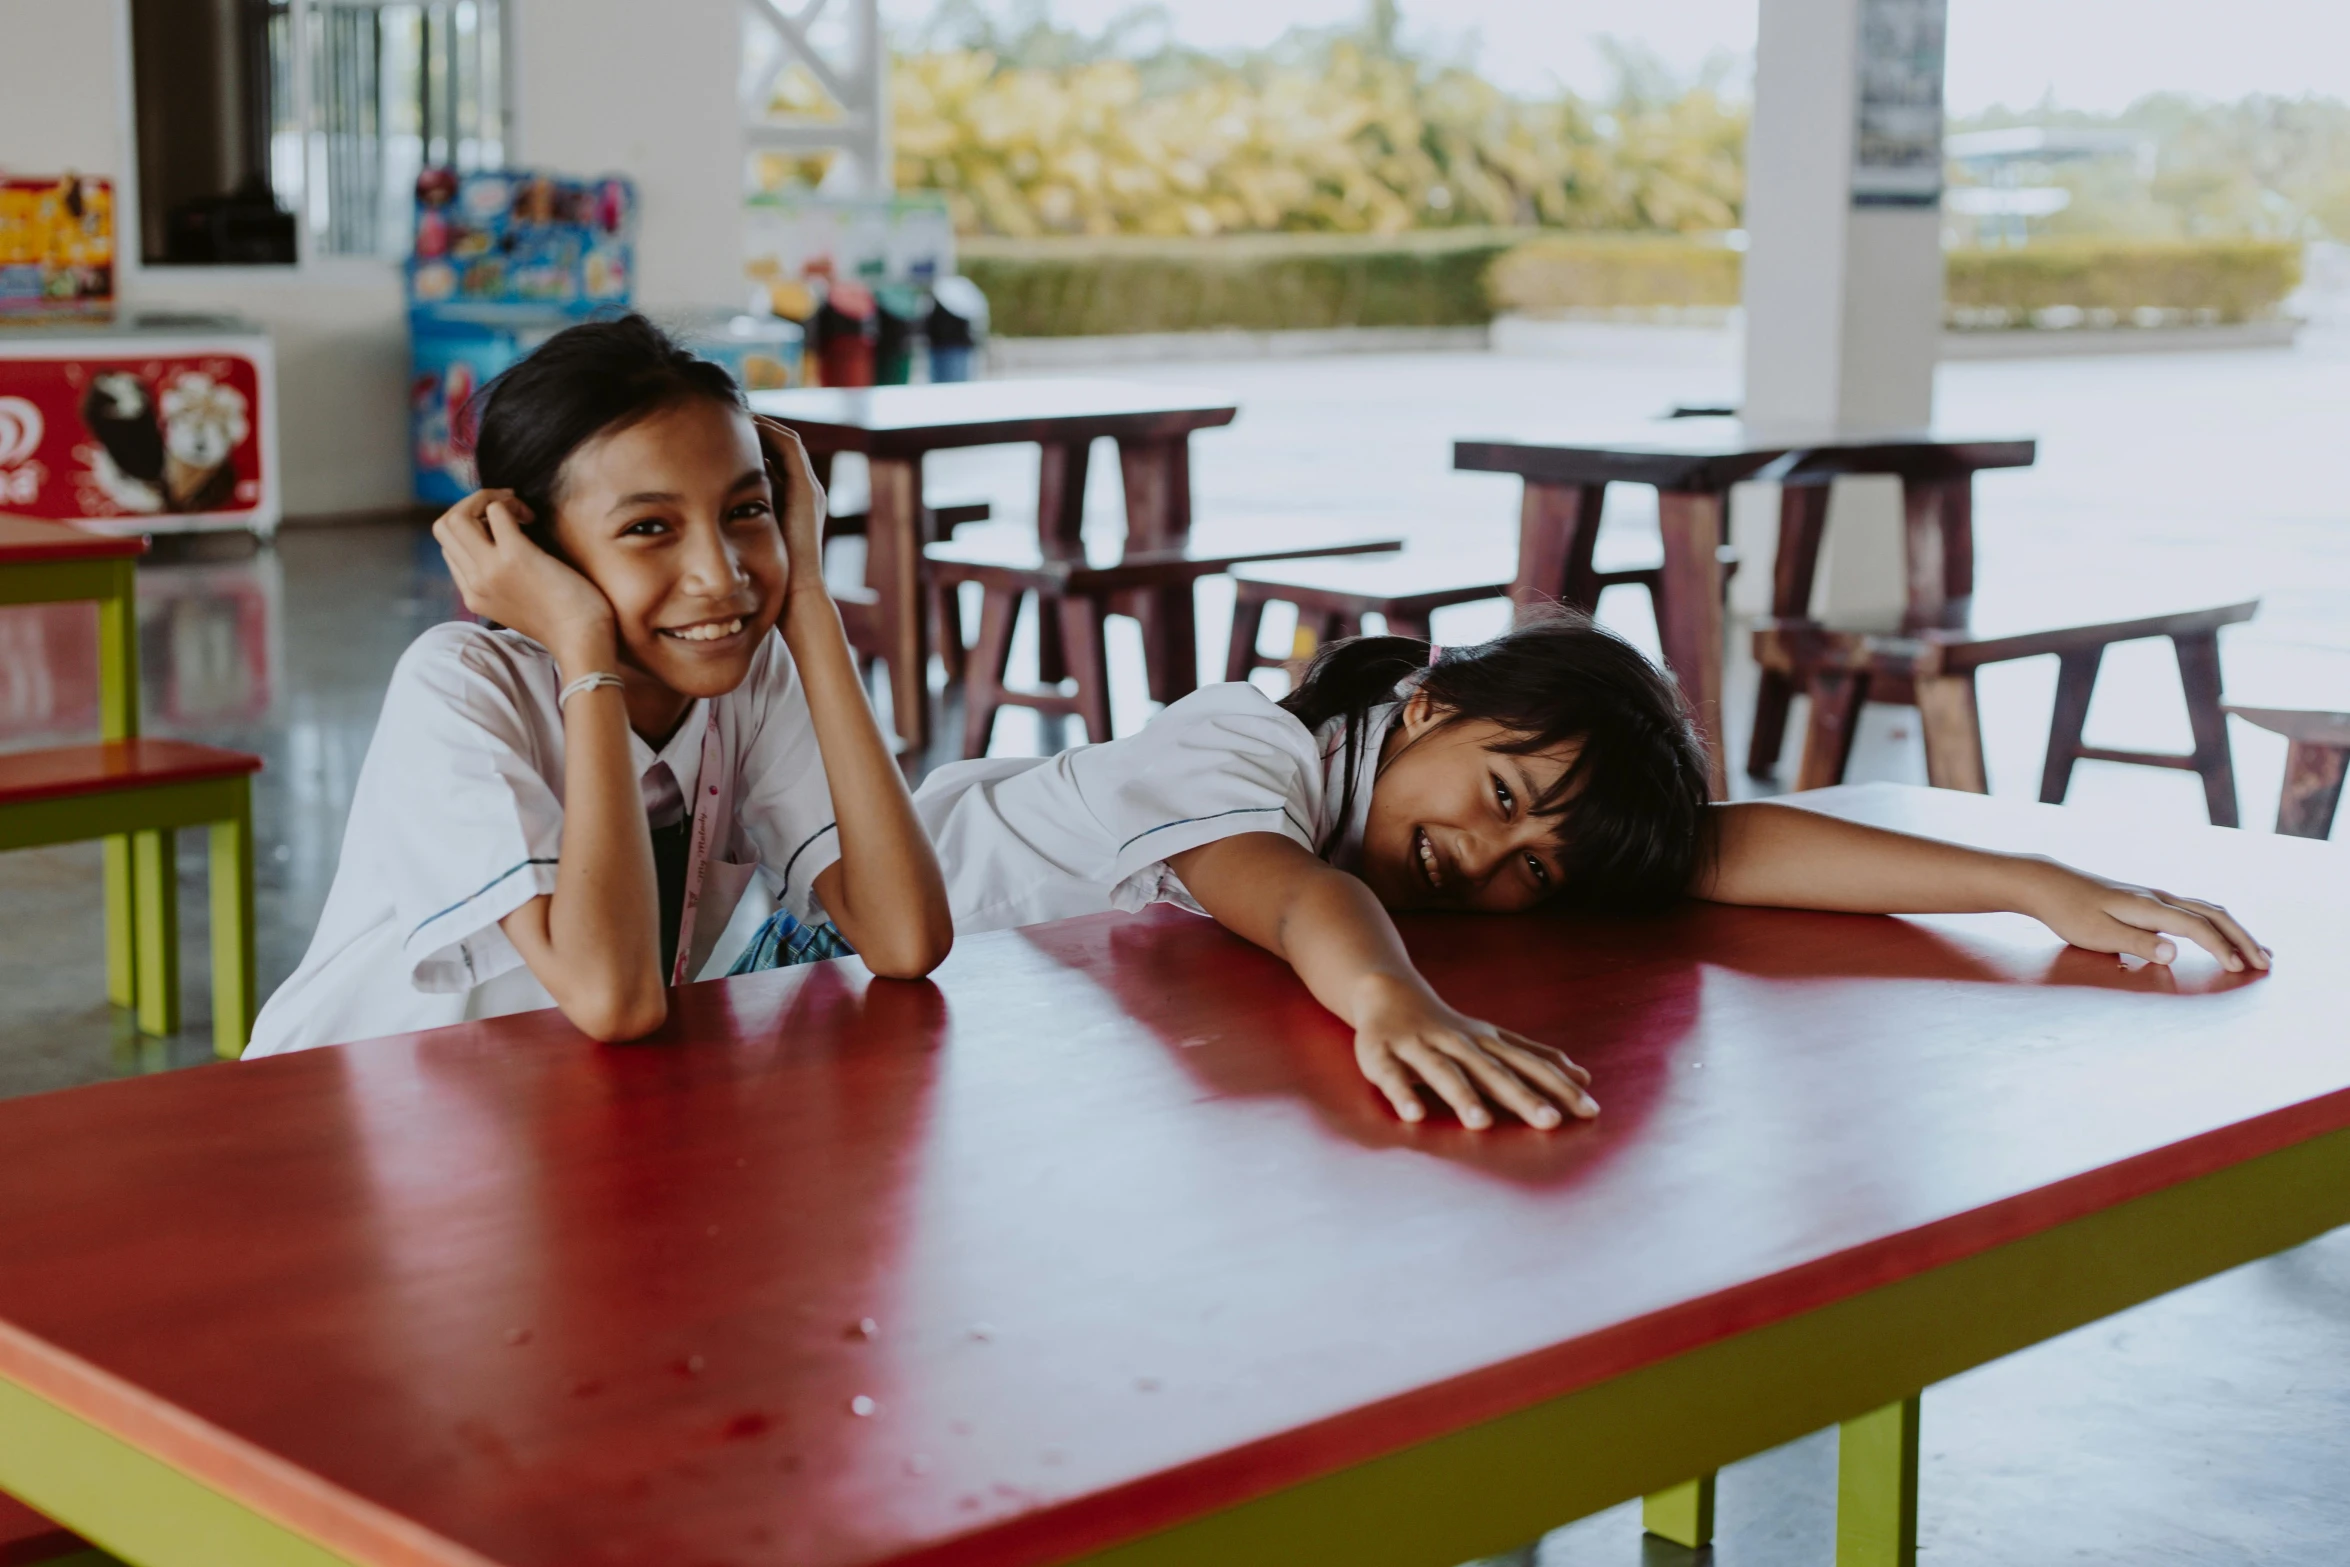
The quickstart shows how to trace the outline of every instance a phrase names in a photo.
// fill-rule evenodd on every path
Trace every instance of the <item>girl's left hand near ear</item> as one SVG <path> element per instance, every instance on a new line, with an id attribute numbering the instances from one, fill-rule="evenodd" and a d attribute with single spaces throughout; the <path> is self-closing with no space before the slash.
<path id="1" fill-rule="evenodd" d="M 444 513 L 432 530 L 464 603 L 470 612 L 520 632 L 550 650 L 568 675 L 614 669 L 615 617 L 609 600 L 583 575 L 543 549 L 523 531 L 531 516 L 530 508 L 508 490 L 487 490 L 474 492 Z"/>
<path id="2" fill-rule="evenodd" d="M 754 416 L 754 424 L 766 459 L 790 567 L 789 594 L 796 599 L 802 592 L 828 598 L 824 581 L 821 535 L 825 509 L 825 494 L 799 436 L 786 425 L 764 416 Z"/>
<path id="3" fill-rule="evenodd" d="M 2093 951 L 2124 954 L 2167 965 L 2179 955 L 2173 936 L 2184 936 L 2208 952 L 2231 972 L 2268 969 L 2273 955 L 2220 905 L 2108 880 L 2048 861 L 2044 888 L 2022 906 L 2070 944 Z"/>

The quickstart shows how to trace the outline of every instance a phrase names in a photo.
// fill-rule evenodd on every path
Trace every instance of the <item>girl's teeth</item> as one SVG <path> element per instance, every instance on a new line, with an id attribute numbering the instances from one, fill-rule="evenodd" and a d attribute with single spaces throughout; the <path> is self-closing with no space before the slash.
<path id="1" fill-rule="evenodd" d="M 743 628 L 743 620 L 739 618 L 728 622 L 715 622 L 681 629 L 668 633 L 675 637 L 686 640 L 717 640 L 735 634 Z"/>

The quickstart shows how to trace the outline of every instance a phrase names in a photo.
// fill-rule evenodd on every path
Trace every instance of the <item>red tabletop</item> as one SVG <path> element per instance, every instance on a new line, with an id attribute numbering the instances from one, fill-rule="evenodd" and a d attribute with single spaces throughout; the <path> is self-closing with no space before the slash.
<path id="1" fill-rule="evenodd" d="M 656 1042 L 599 1048 L 550 1013 L 0 1103 L 0 1370 L 362 1559 L 452 1563 L 1053 1561 L 1512 1410 L 2350 1123 L 2341 848 L 2232 832 L 2143 827 L 1963 795 L 1882 787 L 1834 793 L 1839 810 L 2081 859 L 2228 901 L 2277 949 L 2272 976 L 2231 978 L 2198 954 L 2166 973 L 2071 950 L 2015 916 L 1911 920 L 1696 907 L 1653 921 L 1424 917 L 1406 933 L 1437 984 L 1502 1023 L 1566 1045 L 1595 1072 L 1601 1120 L 1554 1135 L 1399 1124 L 1355 1074 L 1347 1037 L 1280 965 L 1205 921 L 1163 909 L 964 940 L 934 985 L 865 981 L 851 961 L 689 988 Z"/>
<path id="2" fill-rule="evenodd" d="M 64 523 L 0 514 L 0 566 L 92 559 L 136 557 L 146 552 L 149 542 L 142 536 L 99 535 Z"/>

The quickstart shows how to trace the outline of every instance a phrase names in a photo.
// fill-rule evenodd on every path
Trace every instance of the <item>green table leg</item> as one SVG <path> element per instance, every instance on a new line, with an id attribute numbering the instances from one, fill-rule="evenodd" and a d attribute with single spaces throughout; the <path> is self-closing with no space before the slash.
<path id="1" fill-rule="evenodd" d="M 255 1007 L 255 929 L 253 856 L 250 815 L 250 789 L 239 789 L 237 814 L 210 827 L 210 879 L 215 1053 L 226 1060 L 240 1057 L 248 1041 Z"/>
<path id="2" fill-rule="evenodd" d="M 107 576 L 108 591 L 97 600 L 99 619 L 99 678 L 101 739 L 130 739 L 138 733 L 138 654 L 134 569 L 128 560 L 111 563 Z M 136 929 L 137 920 L 132 848 L 129 836 L 114 836 L 104 841 L 104 874 L 107 945 L 107 991 L 110 1004 L 126 1008 L 137 1005 Z"/>
<path id="3" fill-rule="evenodd" d="M 175 1033 L 179 1025 L 177 899 L 174 833 L 169 829 L 141 831 L 133 835 L 134 906 L 137 918 L 136 954 L 139 1031 L 161 1037 Z"/>
<path id="4" fill-rule="evenodd" d="M 1643 1525 L 1648 1533 L 1693 1550 L 1706 1548 L 1713 1542 L 1716 1476 L 1711 1470 L 1694 1479 L 1653 1494 L 1643 1500 Z"/>
<path id="5" fill-rule="evenodd" d="M 1840 1427 L 1836 1567 L 1916 1567 L 1920 1397 L 1913 1396 L 1843 1423 Z"/>
<path id="6" fill-rule="evenodd" d="M 103 840 L 105 926 L 107 949 L 107 995 L 111 1006 L 130 1008 L 137 1006 L 136 933 L 137 924 L 133 869 L 134 855 L 130 836 L 120 834 Z"/>

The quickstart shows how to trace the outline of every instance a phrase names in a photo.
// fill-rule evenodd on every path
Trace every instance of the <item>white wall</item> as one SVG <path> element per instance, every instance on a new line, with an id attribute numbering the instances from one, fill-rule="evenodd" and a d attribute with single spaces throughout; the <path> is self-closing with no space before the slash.
<path id="1" fill-rule="evenodd" d="M 738 101 L 742 0 L 514 0 L 514 149 L 517 162 L 582 175 L 622 172 L 636 181 L 643 205 L 638 252 L 638 299 L 648 306 L 738 305 L 744 295 L 741 201 L 744 140 Z"/>
<path id="2" fill-rule="evenodd" d="M 740 211 L 742 132 L 735 97 L 740 45 L 739 0 L 520 0 L 513 8 L 517 160 L 579 175 L 619 171 L 637 180 L 644 206 L 639 255 L 639 297 L 652 306 L 736 303 L 742 293 Z M 335 259 L 297 269 L 121 267 L 117 286 L 126 308 L 234 311 L 269 330 L 277 355 L 284 511 L 291 516 L 360 512 L 404 505 L 409 498 L 406 325 L 399 272 L 392 263 Z M 0 0 L 0 169 L 37 173 L 73 170 L 115 178 L 120 219 L 132 223 L 127 6 L 120 0 Z M 124 233 L 123 250 L 135 254 L 136 234 Z"/>

